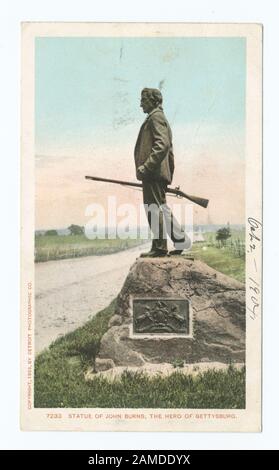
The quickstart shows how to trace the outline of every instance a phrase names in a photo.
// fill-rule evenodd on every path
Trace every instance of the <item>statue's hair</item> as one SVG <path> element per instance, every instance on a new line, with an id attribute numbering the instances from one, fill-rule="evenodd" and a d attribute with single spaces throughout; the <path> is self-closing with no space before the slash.
<path id="1" fill-rule="evenodd" d="M 160 90 L 159 89 L 149 88 L 144 88 L 141 93 L 144 94 L 146 94 L 151 102 L 156 106 L 162 104 L 163 100 L 163 98 Z"/>

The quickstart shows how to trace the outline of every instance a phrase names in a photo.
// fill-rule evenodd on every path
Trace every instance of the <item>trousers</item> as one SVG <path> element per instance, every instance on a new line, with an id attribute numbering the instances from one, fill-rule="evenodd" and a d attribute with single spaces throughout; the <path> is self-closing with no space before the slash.
<path id="1" fill-rule="evenodd" d="M 166 195 L 167 183 L 159 180 L 142 180 L 143 188 L 143 200 L 149 226 L 153 235 L 152 246 L 152 251 L 160 251 L 167 252 L 167 235 L 169 236 L 174 244 L 175 249 L 183 250 L 191 247 L 191 242 L 189 238 L 173 215 L 171 210 L 166 203 Z"/>

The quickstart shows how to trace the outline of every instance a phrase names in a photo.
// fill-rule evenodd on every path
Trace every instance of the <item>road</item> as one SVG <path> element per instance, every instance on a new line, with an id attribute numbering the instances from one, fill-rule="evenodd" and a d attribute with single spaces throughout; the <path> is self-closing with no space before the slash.
<path id="1" fill-rule="evenodd" d="M 130 267 L 142 251 L 146 251 L 148 245 L 141 246 L 117 253 L 103 256 L 93 256 L 39 263 L 35 264 L 35 349 L 36 355 L 49 346 L 52 341 L 82 325 L 99 311 L 107 306 L 118 294 L 124 282 Z"/>

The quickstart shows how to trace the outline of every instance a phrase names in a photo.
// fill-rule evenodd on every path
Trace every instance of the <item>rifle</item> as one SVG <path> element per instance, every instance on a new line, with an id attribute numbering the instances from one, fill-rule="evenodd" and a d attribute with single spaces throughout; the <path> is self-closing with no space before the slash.
<path id="1" fill-rule="evenodd" d="M 209 200 L 184 193 L 185 192 L 181 191 L 179 187 L 175 187 L 177 188 L 167 188 L 166 191 L 168 193 L 175 195 L 175 196 L 185 198 L 198 205 L 205 208 L 208 206 Z M 142 188 L 142 184 L 138 183 L 124 181 L 104 178 L 92 176 L 85 176 L 86 179 L 90 179 L 91 180 L 112 183 L 127 186 L 139 188 Z"/>

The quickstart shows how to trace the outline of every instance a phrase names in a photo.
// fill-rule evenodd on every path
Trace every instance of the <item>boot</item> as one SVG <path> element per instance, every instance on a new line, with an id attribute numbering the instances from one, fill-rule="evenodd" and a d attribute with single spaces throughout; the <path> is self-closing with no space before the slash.
<path id="1" fill-rule="evenodd" d="M 183 251 L 184 250 L 173 249 L 175 250 L 170 251 L 169 254 L 171 256 L 181 255 Z"/>
<path id="2" fill-rule="evenodd" d="M 167 252 L 159 250 L 152 250 L 148 252 L 146 252 L 141 254 L 140 257 L 144 258 L 145 257 L 152 257 L 150 258 L 159 257 L 163 257 L 167 256 Z"/>

